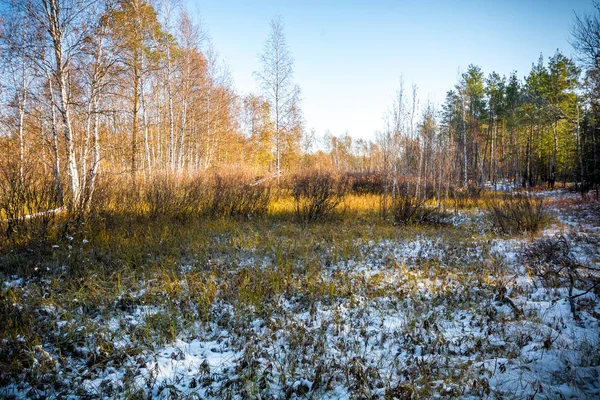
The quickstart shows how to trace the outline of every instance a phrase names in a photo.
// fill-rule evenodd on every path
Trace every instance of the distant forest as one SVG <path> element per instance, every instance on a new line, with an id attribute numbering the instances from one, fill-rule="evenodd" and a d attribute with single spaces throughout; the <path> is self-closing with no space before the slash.
<path id="1" fill-rule="evenodd" d="M 283 21 L 275 16 L 261 56 L 261 69 L 255 72 L 259 92 L 239 96 L 224 65 L 199 24 L 179 6 L 168 1 L 156 6 L 142 0 L 4 0 L 0 11 L 0 171 L 5 186 L 28 179 L 54 187 L 60 203 L 74 208 L 85 207 L 92 200 L 97 181 L 106 176 L 120 177 L 138 188 L 158 175 L 182 176 L 225 168 L 250 171 L 257 179 L 283 175 L 306 168 L 325 168 L 353 175 L 381 175 L 389 187 L 405 181 L 417 197 L 431 192 L 504 185 L 527 188 L 539 185 L 573 184 L 582 191 L 596 188 L 600 180 L 600 57 L 600 7 L 588 15 L 574 17 L 570 41 L 579 57 L 572 60 L 559 51 L 547 58 L 541 55 L 522 79 L 520 71 L 504 76 L 470 64 L 441 105 L 418 101 L 416 87 L 406 88 L 401 84 L 386 116 L 385 128 L 378 131 L 373 142 L 325 134 L 323 149 L 315 148 L 315 132 L 306 130 L 301 108 L 301 88 L 294 82 L 293 50 L 286 45 Z"/>

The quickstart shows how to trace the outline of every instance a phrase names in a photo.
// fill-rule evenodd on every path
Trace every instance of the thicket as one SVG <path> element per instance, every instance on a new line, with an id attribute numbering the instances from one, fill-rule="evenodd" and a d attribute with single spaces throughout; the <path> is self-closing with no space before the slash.
<path id="1" fill-rule="evenodd" d="M 479 190 L 445 189 L 438 191 L 432 186 L 417 193 L 415 181 L 385 178 L 380 172 L 355 174 L 340 173 L 329 169 L 306 169 L 279 178 L 258 175 L 246 170 L 220 169 L 194 174 L 157 173 L 151 179 L 141 179 L 136 186 L 132 186 L 128 176 L 101 174 L 98 179 L 93 200 L 86 209 L 70 210 L 63 207 L 51 171 L 41 172 L 33 168 L 19 169 L 17 163 L 4 162 L 0 174 L 0 223 L 6 237 L 37 229 L 46 232 L 58 213 L 65 213 L 62 219 L 82 222 L 111 217 L 117 215 L 156 220 L 165 219 L 249 217 L 289 213 L 300 221 L 325 220 L 335 215 L 348 196 L 380 198 L 389 204 L 378 211 L 396 224 L 440 223 L 451 209 L 457 210 L 477 207 L 487 209 L 491 222 L 497 229 L 506 234 L 526 232 L 535 233 L 543 226 L 546 216 L 541 198 L 521 193 L 498 194 Z"/>

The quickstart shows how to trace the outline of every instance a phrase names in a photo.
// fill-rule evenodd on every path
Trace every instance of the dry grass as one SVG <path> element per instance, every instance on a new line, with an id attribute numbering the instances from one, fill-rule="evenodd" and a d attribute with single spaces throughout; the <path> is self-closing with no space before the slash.
<path id="1" fill-rule="evenodd" d="M 518 360 L 521 344 L 529 341 L 501 331 L 528 316 L 513 314 L 499 316 L 492 313 L 499 287 L 506 288 L 501 264 L 489 254 L 490 233 L 475 225 L 394 225 L 379 214 L 380 194 L 345 194 L 332 218 L 321 218 L 309 224 L 297 221 L 297 204 L 288 185 L 270 188 L 267 207 L 249 217 L 245 212 L 210 212 L 214 187 L 209 177 L 184 177 L 174 184 L 163 176 L 133 192 L 120 179 L 101 180 L 97 201 L 87 220 L 78 224 L 69 223 L 67 215 L 59 215 L 42 238 L 30 236 L 17 242 L 7 237 L 0 241 L 0 268 L 6 282 L 21 279 L 23 283 L 0 287 L 0 313 L 6 322 L 0 325 L 0 387 L 19 382 L 30 386 L 30 397 L 78 395 L 84 396 L 138 398 L 148 395 L 181 398 L 172 385 L 158 387 L 155 375 L 140 375 L 140 366 L 152 363 L 154 352 L 179 340 L 221 341 L 240 354 L 225 377 L 201 366 L 192 384 L 212 398 L 322 397 L 342 386 L 352 396 L 390 398 L 409 395 L 414 398 L 501 395 L 490 388 L 488 371 L 469 363 L 468 357 Z M 439 332 L 459 313 L 469 315 L 471 328 L 484 325 L 507 340 L 500 349 L 486 339 L 465 338 L 463 343 L 447 340 Z M 79 383 L 123 370 L 119 385 L 106 380 L 91 393 Z M 434 246 L 403 260 L 403 253 L 394 253 L 398 243 Z M 402 321 L 393 329 L 384 328 L 383 318 L 402 314 Z M 246 189 L 250 181 L 231 183 L 233 192 Z M 225 197 L 224 205 L 236 200 L 236 196 Z M 394 354 L 392 363 L 384 355 Z M 361 272 L 367 265 L 371 274 Z M 511 297 L 521 289 L 512 288 Z"/>

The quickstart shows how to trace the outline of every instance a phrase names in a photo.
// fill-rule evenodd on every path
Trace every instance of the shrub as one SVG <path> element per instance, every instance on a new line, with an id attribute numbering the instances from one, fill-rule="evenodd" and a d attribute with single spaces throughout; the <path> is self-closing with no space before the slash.
<path id="1" fill-rule="evenodd" d="M 486 199 L 486 205 L 493 225 L 505 234 L 512 234 L 525 232 L 534 233 L 538 232 L 542 227 L 546 217 L 544 212 L 543 199 L 525 194 L 505 194 L 501 198 L 493 196 Z"/>
<path id="2" fill-rule="evenodd" d="M 255 179 L 248 174 L 240 173 L 226 173 L 215 174 L 211 187 L 212 195 L 212 199 L 208 210 L 210 215 L 218 217 L 226 216 L 245 215 L 243 216 L 264 214 L 267 212 L 271 196 L 271 189 L 269 184 Z"/>
<path id="3" fill-rule="evenodd" d="M 424 199 L 419 199 L 414 196 L 406 194 L 397 194 L 392 201 L 391 211 L 395 223 L 400 224 L 438 223 L 440 223 L 442 215 L 438 208 L 430 207 L 426 206 Z"/>
<path id="4" fill-rule="evenodd" d="M 54 210 L 60 206 L 60 201 L 53 178 L 47 174 L 41 173 L 29 165 L 25 165 L 21 172 L 17 162 L 7 161 L 0 164 L 0 223 L 6 223 L 6 235 L 10 236 L 14 233 L 30 233 L 34 231 L 43 236 L 48 229 L 49 225 L 55 214 Z"/>
<path id="5" fill-rule="evenodd" d="M 212 198 L 212 190 L 208 181 L 203 177 L 199 175 L 191 175 L 184 178 L 182 194 L 183 196 L 181 213 L 188 215 L 200 214 L 206 211 L 211 204 Z"/>
<path id="6" fill-rule="evenodd" d="M 384 192 L 385 182 L 385 178 L 383 174 L 379 172 L 360 172 L 356 173 L 348 173 L 347 175 L 351 182 L 351 191 L 356 194 L 381 194 Z"/>
<path id="7" fill-rule="evenodd" d="M 141 214 L 145 213 L 143 197 L 148 196 L 145 192 L 148 187 L 143 187 L 144 191 L 140 190 L 139 186 L 133 187 L 129 180 L 119 175 L 104 172 L 99 174 L 97 180 L 92 200 L 90 203 L 89 216 L 95 218 L 124 213 L 134 213 Z"/>
<path id="8" fill-rule="evenodd" d="M 571 311 L 576 318 L 577 315 L 574 299 L 583 295 L 594 289 L 600 285 L 600 279 L 597 273 L 597 269 L 587 267 L 579 262 L 572 251 L 572 245 L 569 238 L 561 235 L 553 237 L 546 237 L 539 239 L 525 248 L 522 252 L 523 261 L 530 275 L 537 276 L 545 287 L 557 288 L 558 287 L 568 287 L 568 295 Z M 573 292 L 575 288 L 581 288 L 585 292 L 575 295 Z"/>
<path id="9" fill-rule="evenodd" d="M 460 187 L 450 187 L 448 193 L 449 198 L 453 201 L 454 207 L 455 213 L 460 209 L 467 209 L 477 207 L 484 194 L 484 189 L 473 185 L 469 185 L 468 188 Z"/>
<path id="10" fill-rule="evenodd" d="M 307 221 L 311 221 L 324 218 L 330 216 L 342 201 L 348 191 L 350 186 L 348 176 L 339 176 L 327 171 L 314 170 L 292 176 L 292 193 L 295 204 L 295 211 L 298 218 Z"/>
<path id="11" fill-rule="evenodd" d="M 202 214 L 217 217 L 240 215 L 263 214 L 267 211 L 270 201 L 271 189 L 269 183 L 259 182 L 252 176 L 243 172 L 230 171 L 219 171 L 205 177 L 200 175 L 179 175 L 168 173 L 158 173 L 148 181 L 139 187 L 140 191 L 132 191 L 124 180 L 101 177 L 95 194 L 94 209 L 96 214 L 110 209 L 124 213 L 133 213 L 139 215 L 147 215 L 152 218 L 164 217 L 181 218 Z"/>
<path id="12" fill-rule="evenodd" d="M 152 178 L 145 188 L 145 200 L 148 207 L 148 215 L 156 219 L 158 216 L 183 217 L 200 213 L 206 210 L 210 201 L 211 189 L 205 180 L 198 176 L 189 176 L 191 175 L 178 176 L 170 174 L 159 174 Z"/>
<path id="13" fill-rule="evenodd" d="M 149 208 L 149 215 L 153 218 L 163 215 L 173 216 L 179 213 L 184 205 L 185 198 L 183 184 L 181 180 L 166 174 L 154 176 L 147 185 L 145 192 L 145 200 Z"/>
<path id="14" fill-rule="evenodd" d="M 523 250 L 522 255 L 525 263 L 531 275 L 538 276 L 547 287 L 558 287 L 568 283 L 567 281 L 572 279 L 579 265 L 576 259 L 571 255 L 570 244 L 564 236 L 546 237 L 539 239 Z"/>

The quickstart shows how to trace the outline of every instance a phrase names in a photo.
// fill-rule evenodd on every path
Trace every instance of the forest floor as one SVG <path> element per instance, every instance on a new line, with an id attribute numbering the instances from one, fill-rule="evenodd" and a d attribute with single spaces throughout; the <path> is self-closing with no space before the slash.
<path id="1" fill-rule="evenodd" d="M 21 272 L 14 265 L 5 275 L 0 294 L 0 398 L 283 398 L 290 399 L 401 398 L 458 398 L 571 399 L 600 398 L 600 288 L 575 287 L 572 294 L 576 315 L 571 310 L 568 285 L 558 279 L 553 288 L 530 271 L 525 255 L 547 238 L 567 244 L 568 257 L 583 268 L 600 268 L 600 204 L 566 191 L 541 192 L 552 220 L 535 236 L 502 236 L 494 230 L 481 209 L 460 210 L 443 225 L 406 227 L 371 222 L 370 218 L 301 224 L 285 221 L 228 221 L 216 225 L 186 222 L 180 230 L 149 225 L 113 241 L 116 235 L 108 222 L 100 233 L 74 235 L 46 245 L 45 259 Z"/>

